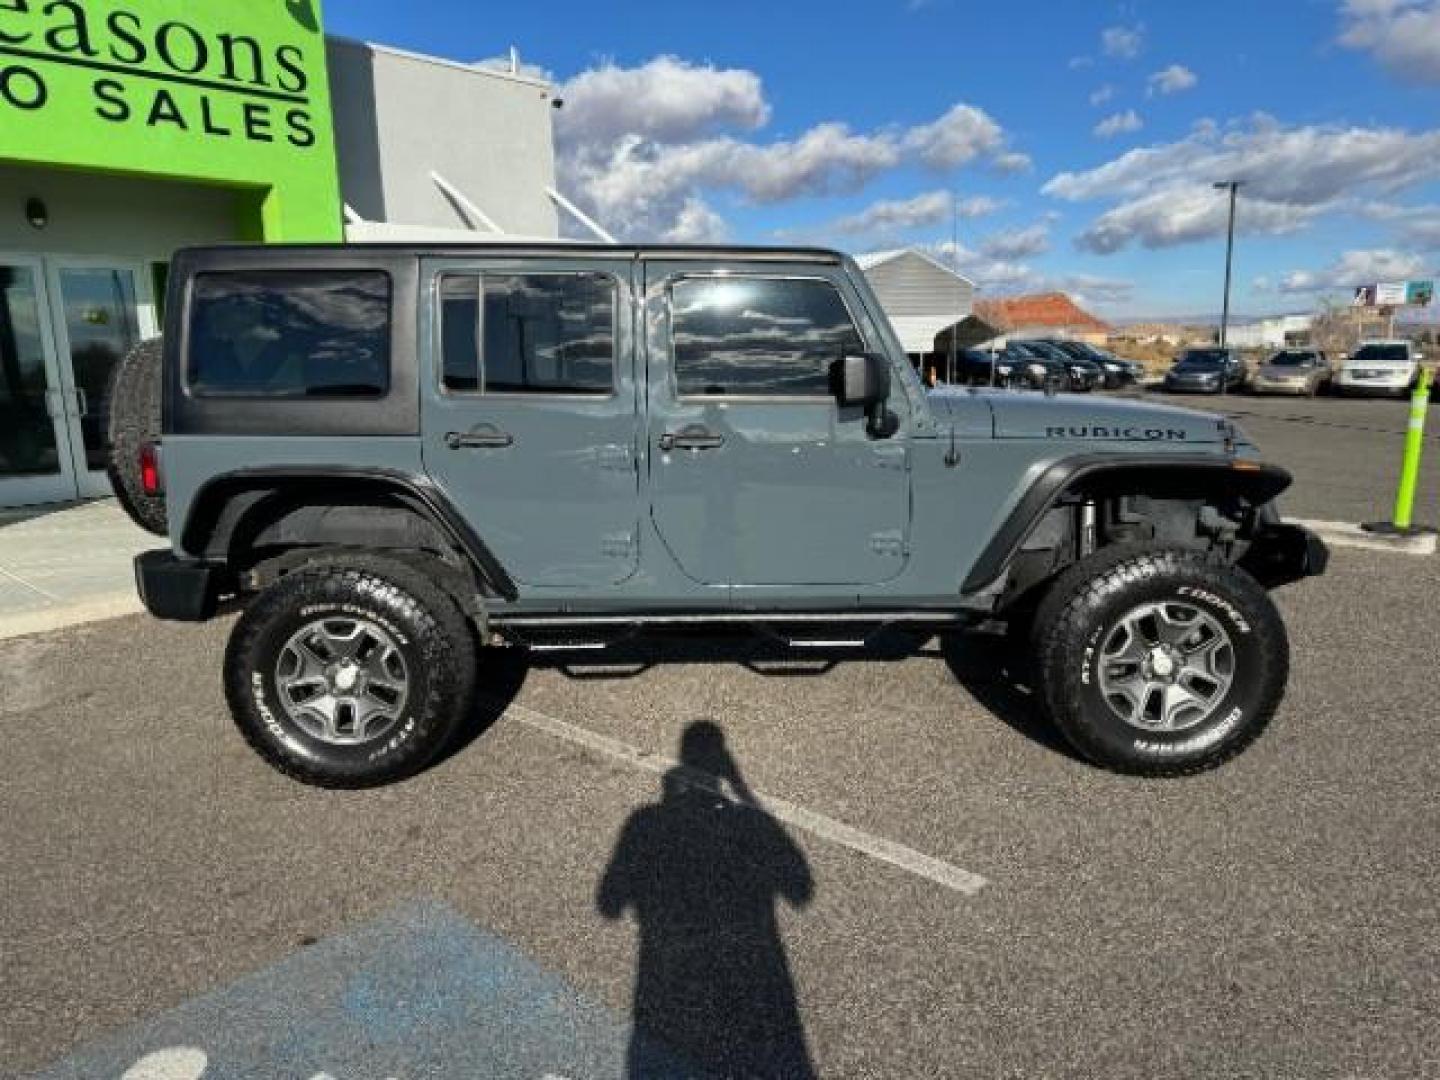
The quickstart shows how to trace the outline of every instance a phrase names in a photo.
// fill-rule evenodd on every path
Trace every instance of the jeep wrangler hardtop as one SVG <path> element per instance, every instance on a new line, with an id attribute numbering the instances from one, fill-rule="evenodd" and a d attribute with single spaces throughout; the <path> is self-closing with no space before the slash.
<path id="1" fill-rule="evenodd" d="M 994 619 L 1021 642 L 1043 710 L 1085 757 L 1110 769 L 1158 776 L 1199 770 L 1234 755 L 1261 732 L 1282 699 L 1289 665 L 1287 635 L 1266 590 L 1323 570 L 1327 553 L 1315 537 L 1278 519 L 1273 500 L 1291 483 L 1226 418 L 1112 398 L 966 389 L 927 393 L 855 262 L 829 250 L 499 244 L 467 246 L 272 246 L 184 250 L 172 262 L 163 342 L 145 343 L 118 367 L 111 393 L 112 478 L 123 504 L 171 545 L 137 558 L 138 591 L 155 617 L 197 621 L 240 608 L 225 659 L 225 690 L 239 730 L 270 763 L 305 782 L 338 787 L 383 783 L 423 769 L 458 732 L 478 691 L 479 651 L 498 635 L 511 644 L 603 643 L 623 630 L 716 624 L 753 624 L 796 643 L 864 639 L 897 623 L 928 635 Z"/>

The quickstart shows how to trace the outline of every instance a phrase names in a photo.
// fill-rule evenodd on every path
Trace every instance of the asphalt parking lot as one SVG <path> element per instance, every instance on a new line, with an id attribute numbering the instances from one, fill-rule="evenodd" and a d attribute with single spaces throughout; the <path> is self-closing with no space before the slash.
<path id="1" fill-rule="evenodd" d="M 380 792 L 322 794 L 270 773 L 232 731 L 218 685 L 227 622 L 193 629 L 131 618 L 0 644 L 0 721 L 9 737 L 9 775 L 1 788 L 0 1075 L 177 1080 L 236 1076 L 317 1078 L 719 1076 L 1440 1076 L 1440 884 L 1433 686 L 1440 670 L 1437 560 L 1341 550 L 1329 575 L 1280 593 L 1296 649 L 1290 699 L 1267 738 L 1221 772 L 1171 784 L 1123 780 L 1080 764 L 1034 716 L 1026 687 L 1002 671 L 999 645 L 984 634 L 918 644 L 898 639 L 865 656 L 804 657 L 738 637 L 637 645 L 574 668 L 495 650 L 470 741 L 424 777 Z M 1297 480 L 1284 505 L 1292 516 L 1357 521 L 1388 517 L 1408 406 L 1392 401 L 1139 395 L 1230 414 Z M 1424 520 L 1440 509 L 1440 423 L 1435 426 L 1417 505 Z"/>
<path id="2" fill-rule="evenodd" d="M 235 1077 L 620 1076 L 633 1052 L 632 1076 L 739 1075 L 760 1056 L 799 1076 L 1411 1077 L 1440 1075 L 1440 873 L 1434 695 L 1440 562 L 1339 551 L 1331 573 L 1280 594 L 1296 647 L 1290 698 L 1268 736 L 1222 771 L 1177 783 L 1123 780 L 1076 762 L 1034 718 L 1024 688 L 1005 676 L 990 638 L 799 665 L 751 641 L 698 639 L 661 650 L 641 643 L 595 667 L 566 670 L 499 651 L 486 662 L 487 701 L 468 745 L 414 782 L 367 793 L 320 793 L 271 773 L 231 730 L 218 683 L 226 622 L 195 628 L 133 618 L 0 644 L 0 715 L 7 737 L 0 881 L 0 1075 L 146 1077 Z M 744 807 L 716 796 L 704 776 L 731 773 L 758 796 Z M 687 773 L 667 771 L 686 733 Z M 629 1048 L 630 1020 L 639 1019 L 643 1049 Z"/>

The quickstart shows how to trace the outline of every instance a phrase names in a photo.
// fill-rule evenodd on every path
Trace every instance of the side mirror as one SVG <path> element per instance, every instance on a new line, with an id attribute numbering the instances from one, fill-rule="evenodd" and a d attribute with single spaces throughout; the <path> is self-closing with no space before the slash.
<path id="1" fill-rule="evenodd" d="M 830 370 L 831 392 L 841 408 L 862 408 L 865 412 L 868 432 L 877 437 L 885 436 L 889 415 L 885 405 L 889 396 L 891 376 L 889 364 L 884 358 L 873 354 L 846 355 L 832 364 Z"/>
<path id="2" fill-rule="evenodd" d="M 840 407 L 859 407 L 869 411 L 885 402 L 889 395 L 890 387 L 890 371 L 888 363 L 880 357 L 870 354 L 846 356 L 832 364 L 830 371 L 831 390 Z"/>

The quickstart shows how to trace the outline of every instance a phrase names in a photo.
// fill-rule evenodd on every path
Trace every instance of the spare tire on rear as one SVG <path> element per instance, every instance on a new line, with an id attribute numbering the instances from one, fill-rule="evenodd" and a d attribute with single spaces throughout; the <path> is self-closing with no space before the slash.
<path id="1" fill-rule="evenodd" d="M 104 407 L 107 443 L 107 473 L 117 499 L 136 525 L 163 537 L 169 531 L 164 496 L 147 495 L 142 486 L 140 456 L 142 445 L 159 441 L 162 430 L 162 339 L 153 338 L 136 345 L 112 369 Z"/>

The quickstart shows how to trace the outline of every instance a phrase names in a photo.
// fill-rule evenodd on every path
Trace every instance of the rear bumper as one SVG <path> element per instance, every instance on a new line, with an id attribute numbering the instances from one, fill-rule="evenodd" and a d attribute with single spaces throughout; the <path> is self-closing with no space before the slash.
<path id="1" fill-rule="evenodd" d="M 192 560 L 179 559 L 170 550 L 152 550 L 135 557 L 135 577 L 140 598 L 147 611 L 156 618 L 172 621 L 198 622 L 207 620 L 215 614 L 225 576 L 222 568 Z"/>
<path id="2" fill-rule="evenodd" d="M 1316 534 L 1301 526 L 1278 522 L 1264 524 L 1257 534 L 1240 565 L 1266 587 L 1272 589 L 1309 577 L 1321 575 L 1327 570 L 1330 555 L 1328 548 Z"/>

